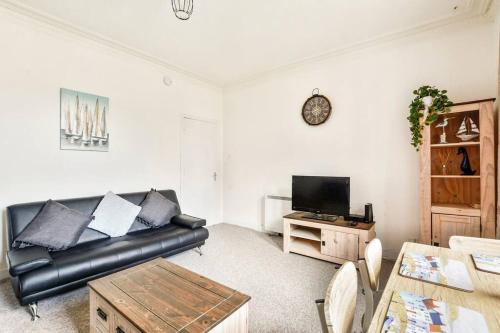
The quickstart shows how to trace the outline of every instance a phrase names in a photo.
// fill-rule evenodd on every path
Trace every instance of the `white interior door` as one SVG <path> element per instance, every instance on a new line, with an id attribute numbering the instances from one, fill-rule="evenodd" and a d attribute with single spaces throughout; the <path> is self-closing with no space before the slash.
<path id="1" fill-rule="evenodd" d="M 218 201 L 217 184 L 218 180 L 217 157 L 217 125 L 212 122 L 182 117 L 182 124 L 181 151 L 181 208 L 183 213 L 206 219 L 208 224 L 212 224 L 217 222 L 218 212 Z"/>

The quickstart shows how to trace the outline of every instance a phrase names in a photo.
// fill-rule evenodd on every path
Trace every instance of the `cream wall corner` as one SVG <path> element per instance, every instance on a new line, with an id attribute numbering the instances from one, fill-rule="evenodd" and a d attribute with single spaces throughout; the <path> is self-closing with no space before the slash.
<path id="1" fill-rule="evenodd" d="M 372 201 L 377 222 L 377 234 L 383 241 L 386 256 L 395 257 L 404 241 L 418 239 L 418 155 L 410 145 L 409 125 L 406 119 L 413 89 L 424 84 L 431 84 L 448 90 L 452 100 L 458 102 L 496 96 L 498 40 L 497 30 L 492 21 L 480 20 L 446 27 L 399 40 L 272 74 L 260 79 L 226 89 L 224 96 L 224 221 L 259 230 L 262 222 L 262 198 L 264 194 L 290 195 L 292 174 L 343 176 L 351 176 L 351 212 L 362 212 L 364 203 Z M 302 104 L 315 87 L 331 99 L 334 112 L 326 124 L 316 127 L 305 125 L 300 115 Z"/>

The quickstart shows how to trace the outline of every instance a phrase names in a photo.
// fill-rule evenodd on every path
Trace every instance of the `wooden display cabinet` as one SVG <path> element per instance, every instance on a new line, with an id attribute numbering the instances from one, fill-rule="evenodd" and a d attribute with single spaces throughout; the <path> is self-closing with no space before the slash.
<path id="1" fill-rule="evenodd" d="M 423 132 L 423 143 L 420 149 L 420 241 L 426 244 L 447 247 L 449 238 L 454 235 L 495 238 L 496 221 L 495 200 L 496 169 L 495 162 L 495 131 L 493 105 L 494 99 L 456 104 L 451 107 L 449 113 L 440 116 L 436 122 L 429 126 L 425 126 Z M 464 117 L 469 117 L 479 128 L 479 136 L 469 141 L 462 142 L 456 135 Z M 477 171 L 472 175 L 462 175 L 460 167 L 463 157 L 457 152 L 460 147 L 466 148 L 472 170 Z M 441 128 L 437 128 L 436 124 L 441 123 L 445 118 L 449 118 L 446 130 L 446 143 L 440 143 Z"/>

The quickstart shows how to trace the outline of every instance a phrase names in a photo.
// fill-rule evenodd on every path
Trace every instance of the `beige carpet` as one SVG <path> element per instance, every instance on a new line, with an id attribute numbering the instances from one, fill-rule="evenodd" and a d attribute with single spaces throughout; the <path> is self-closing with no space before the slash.
<path id="1" fill-rule="evenodd" d="M 204 255 L 200 256 L 193 250 L 168 258 L 173 262 L 241 291 L 251 296 L 249 320 L 250 324 L 250 332 L 321 332 L 314 300 L 324 297 L 327 286 L 335 271 L 333 264 L 294 254 L 285 255 L 281 250 L 282 239 L 276 236 L 272 236 L 228 224 L 220 224 L 209 228 L 210 234 L 207 244 L 203 247 Z M 0 282 L 0 332 L 51 332 L 55 333 L 88 332 L 88 293 L 86 287 L 57 297 L 39 302 L 40 320 L 32 324 L 27 308 L 19 306 L 9 282 Z M 358 303 L 354 331 L 360 332 L 360 319 L 363 312 L 364 302 L 360 292 L 358 292 Z M 382 283 L 384 284 L 392 266 L 390 262 L 383 262 Z"/>

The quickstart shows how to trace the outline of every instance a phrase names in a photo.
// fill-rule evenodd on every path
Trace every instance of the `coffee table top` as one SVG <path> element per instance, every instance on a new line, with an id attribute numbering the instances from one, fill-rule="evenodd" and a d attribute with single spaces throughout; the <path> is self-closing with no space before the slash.
<path id="1" fill-rule="evenodd" d="M 205 332 L 214 327 L 239 308 L 250 300 L 250 297 L 237 291 L 169 262 L 164 259 L 159 258 L 149 262 L 124 270 L 99 279 L 89 282 L 89 287 L 112 305 L 117 311 L 138 328 L 145 332 Z"/>

